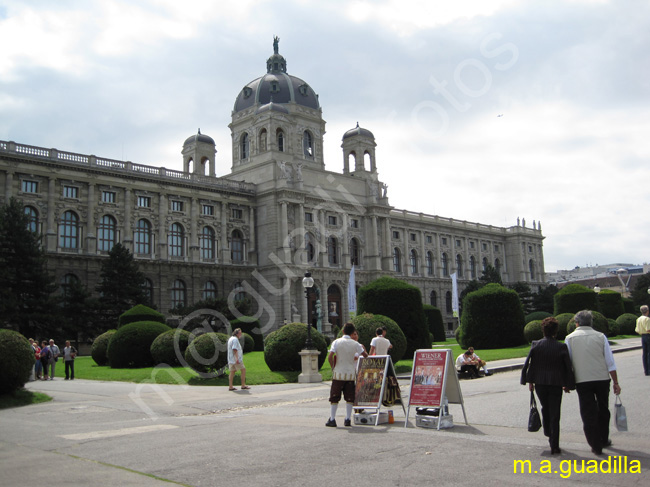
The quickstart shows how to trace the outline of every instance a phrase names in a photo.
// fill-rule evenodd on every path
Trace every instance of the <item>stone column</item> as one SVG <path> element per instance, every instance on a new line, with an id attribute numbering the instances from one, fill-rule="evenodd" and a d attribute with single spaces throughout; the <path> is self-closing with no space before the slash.
<path id="1" fill-rule="evenodd" d="M 52 177 L 53 178 L 49 178 L 48 185 L 47 221 L 46 238 L 45 240 L 46 244 L 46 249 L 51 252 L 55 252 L 57 248 L 57 228 L 55 220 L 55 195 L 56 179 Z"/>
<path id="2" fill-rule="evenodd" d="M 13 172 L 12 172 L 8 170 L 6 174 L 5 189 L 5 203 L 8 203 L 13 194 Z"/>
<path id="3" fill-rule="evenodd" d="M 131 220 L 133 207 L 133 194 L 132 189 L 126 188 L 124 192 L 124 212 L 123 233 L 122 240 L 126 248 L 132 252 L 134 251 L 133 244 L 133 233 L 131 224 Z"/>
<path id="4" fill-rule="evenodd" d="M 222 257 L 221 258 L 221 262 L 224 264 L 231 264 L 230 248 L 229 241 L 230 243 L 230 238 L 228 234 L 227 221 L 228 220 L 227 213 L 228 207 L 226 202 L 221 202 L 221 232 L 220 245 Z"/>
<path id="5" fill-rule="evenodd" d="M 328 267 L 329 265 L 328 257 L 327 240 L 327 234 L 325 224 L 325 213 L 322 209 L 318 211 L 318 223 L 320 230 L 321 235 L 320 236 L 319 248 L 320 248 L 319 262 L 321 267 Z"/>
<path id="6" fill-rule="evenodd" d="M 289 262 L 290 258 L 290 248 L 288 244 L 288 211 L 286 202 L 280 202 L 280 218 L 279 225 L 280 223 L 279 245 L 281 249 L 281 257 L 284 263 Z"/>
<path id="7" fill-rule="evenodd" d="M 87 220 L 86 237 L 86 254 L 95 254 L 97 251 L 97 238 L 95 232 L 95 183 L 89 183 L 88 188 Z"/>
<path id="8" fill-rule="evenodd" d="M 255 209 L 252 205 L 249 209 L 249 229 L 250 239 L 248 251 L 250 254 L 254 254 L 257 250 L 256 245 L 256 228 L 255 213 Z M 250 255 L 248 261 L 250 262 L 257 263 L 257 260 L 254 255 Z"/>
<path id="9" fill-rule="evenodd" d="M 341 259 L 341 268 L 346 269 L 351 269 L 351 260 L 349 248 L 349 219 L 347 213 L 341 214 L 343 230 L 342 232 Z"/>
<path id="10" fill-rule="evenodd" d="M 164 260 L 168 260 L 167 232 L 168 232 L 167 223 L 167 199 L 165 195 L 161 193 L 159 196 L 159 232 L 158 245 L 159 249 L 158 254 L 160 259 Z"/>
<path id="11" fill-rule="evenodd" d="M 191 198 L 190 205 L 190 233 L 188 241 L 189 241 L 189 252 L 188 257 L 191 262 L 200 262 L 199 234 L 198 226 L 197 224 L 199 215 L 197 198 Z"/>

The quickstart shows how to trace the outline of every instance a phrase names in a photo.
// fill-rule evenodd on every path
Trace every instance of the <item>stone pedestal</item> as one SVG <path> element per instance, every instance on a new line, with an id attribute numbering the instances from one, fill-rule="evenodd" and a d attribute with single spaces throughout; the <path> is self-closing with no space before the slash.
<path id="1" fill-rule="evenodd" d="M 305 349 L 298 352 L 301 357 L 302 372 L 298 377 L 298 383 L 309 383 L 320 382 L 322 381 L 322 377 L 318 370 L 318 356 L 320 355 L 320 351 L 316 350 L 309 350 Z"/>
<path id="2" fill-rule="evenodd" d="M 295 323 L 301 323 L 301 318 L 300 314 L 296 313 L 292 314 L 292 322 Z"/>

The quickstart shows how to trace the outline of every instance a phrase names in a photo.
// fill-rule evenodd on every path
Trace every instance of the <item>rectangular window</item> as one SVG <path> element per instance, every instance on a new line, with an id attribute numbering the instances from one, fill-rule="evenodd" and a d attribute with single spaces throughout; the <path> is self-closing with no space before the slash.
<path id="1" fill-rule="evenodd" d="M 328 216 L 328 223 L 329 225 L 336 226 L 337 224 L 337 217 L 335 216 Z"/>
<path id="2" fill-rule="evenodd" d="M 483 251 L 487 251 L 487 245 L 486 243 L 482 243 L 482 249 Z"/>
<path id="3" fill-rule="evenodd" d="M 183 210 L 183 203 L 182 201 L 172 200 L 171 203 L 171 211 L 180 212 L 184 211 Z"/>
<path id="4" fill-rule="evenodd" d="M 305 218 L 305 222 L 313 222 L 313 214 L 310 212 L 305 212 L 304 216 Z"/>
<path id="5" fill-rule="evenodd" d="M 202 206 L 202 214 L 205 215 L 210 216 L 214 216 L 214 207 L 213 205 L 209 205 L 205 204 L 203 205 Z"/>
<path id="6" fill-rule="evenodd" d="M 494 251 L 497 252 L 499 251 L 499 245 L 494 245 Z"/>
<path id="7" fill-rule="evenodd" d="M 38 191 L 38 182 L 36 181 L 26 180 L 22 180 L 21 189 L 22 187 L 22 192 L 27 193 L 37 193 Z"/>
<path id="8" fill-rule="evenodd" d="M 461 240 L 457 239 L 456 238 L 455 244 L 457 248 L 460 248 L 461 246 Z"/>
<path id="9" fill-rule="evenodd" d="M 426 238 L 426 242 L 429 244 L 433 243 L 433 237 L 431 235 L 427 235 Z"/>
<path id="10" fill-rule="evenodd" d="M 528 246 L 528 252 L 531 253 L 533 252 L 533 248 L 532 246 Z"/>
<path id="11" fill-rule="evenodd" d="M 138 196 L 137 199 L 137 205 L 138 207 L 149 208 L 151 207 L 151 197 L 145 196 Z"/>
<path id="12" fill-rule="evenodd" d="M 416 241 L 417 237 L 415 233 L 411 233 L 410 236 L 410 240 L 414 242 Z"/>
<path id="13" fill-rule="evenodd" d="M 392 234 L 393 239 L 399 239 L 400 237 L 400 232 L 398 231 L 393 231 Z"/>
<path id="14" fill-rule="evenodd" d="M 351 219 L 350 224 L 351 228 L 359 228 L 359 220 L 357 219 Z"/>
<path id="15" fill-rule="evenodd" d="M 70 186 L 64 186 L 63 189 L 63 196 L 66 198 L 71 198 L 78 199 L 79 193 L 79 189 L 78 187 Z"/>
<path id="16" fill-rule="evenodd" d="M 102 191 L 102 202 L 107 203 L 115 203 L 116 201 L 116 193 L 112 191 Z"/>
<path id="17" fill-rule="evenodd" d="M 470 247 L 470 249 L 474 249 L 475 247 L 475 241 L 474 243 L 473 241 L 469 243 Z"/>
<path id="18" fill-rule="evenodd" d="M 240 220 L 243 219 L 243 213 L 242 209 L 234 208 L 232 210 L 232 218 Z"/>
<path id="19" fill-rule="evenodd" d="M 443 245 L 447 245 L 447 239 L 446 237 L 442 237 L 441 240 L 441 244 Z"/>

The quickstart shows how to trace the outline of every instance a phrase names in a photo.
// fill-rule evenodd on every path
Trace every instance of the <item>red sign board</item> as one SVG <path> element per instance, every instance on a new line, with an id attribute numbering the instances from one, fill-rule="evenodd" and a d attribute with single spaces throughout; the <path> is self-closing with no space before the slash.
<path id="1" fill-rule="evenodd" d="M 411 385 L 409 398 L 409 405 L 418 406 L 427 406 L 436 407 L 441 405 L 441 399 L 445 376 L 445 368 L 447 365 L 447 351 L 425 350 L 417 350 L 415 353 Z"/>

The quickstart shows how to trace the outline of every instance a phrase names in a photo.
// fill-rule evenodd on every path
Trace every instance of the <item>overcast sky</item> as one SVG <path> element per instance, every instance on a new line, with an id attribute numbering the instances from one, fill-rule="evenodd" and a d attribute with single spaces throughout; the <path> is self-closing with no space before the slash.
<path id="1" fill-rule="evenodd" d="M 287 60 L 287 72 L 306 81 L 318 94 L 326 123 L 325 160 L 327 170 L 342 172 L 341 136 L 358 122 L 376 135 L 379 178 L 388 184 L 389 203 L 398 208 L 498 226 L 515 226 L 518 217 L 543 225 L 546 272 L 614 262 L 640 264 L 650 261 L 650 2 L 639 1 L 423 0 L 350 1 L 262 0 L 213 1 L 185 0 L 28 1 L 0 0 L 0 139 L 182 170 L 181 143 L 199 128 L 217 141 L 217 175 L 225 175 L 231 167 L 230 117 L 235 99 L 242 86 L 264 74 L 274 35 L 280 36 L 280 52 Z"/>

